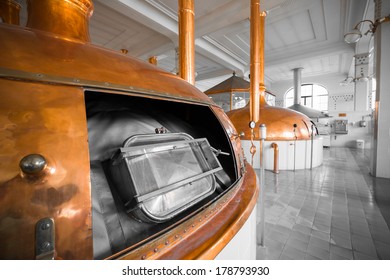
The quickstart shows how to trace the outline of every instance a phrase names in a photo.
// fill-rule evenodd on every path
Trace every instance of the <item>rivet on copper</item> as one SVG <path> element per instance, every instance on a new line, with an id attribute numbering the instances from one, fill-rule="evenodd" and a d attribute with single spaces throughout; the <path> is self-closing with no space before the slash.
<path id="1" fill-rule="evenodd" d="M 156 248 L 155 247 L 154 252 L 157 252 L 159 250 Z"/>
<path id="2" fill-rule="evenodd" d="M 145 258 L 146 260 L 146 255 L 143 255 L 141 258 L 144 260 Z"/>
<path id="3" fill-rule="evenodd" d="M 36 174 L 44 170 L 44 169 L 47 165 L 47 161 L 46 160 L 42 155 L 38 154 L 30 154 L 21 159 L 21 160 L 19 164 L 20 168 L 24 173 L 29 174 Z"/>

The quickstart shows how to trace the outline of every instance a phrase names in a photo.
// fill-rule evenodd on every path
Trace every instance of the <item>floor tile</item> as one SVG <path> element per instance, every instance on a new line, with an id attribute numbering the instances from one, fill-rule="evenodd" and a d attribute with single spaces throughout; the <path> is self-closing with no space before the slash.
<path id="1" fill-rule="evenodd" d="M 322 248 L 314 246 L 311 246 L 310 243 L 307 249 L 307 253 L 311 255 L 312 256 L 316 257 L 320 259 L 326 260 L 330 258 L 330 254 L 329 250 L 326 250 Z"/>
<path id="2" fill-rule="evenodd" d="M 354 235 L 354 233 L 351 237 L 353 250 L 371 256 L 375 258 L 377 258 L 377 254 L 375 246 L 371 238 L 363 237 L 359 235 Z"/>
<path id="3" fill-rule="evenodd" d="M 330 252 L 336 254 L 336 255 L 344 257 L 346 259 L 353 259 L 353 252 L 352 250 L 341 247 L 340 247 L 336 245 L 331 244 L 330 248 Z"/>
<path id="4" fill-rule="evenodd" d="M 302 251 L 298 249 L 288 245 L 287 243 L 283 250 L 282 255 L 285 255 L 291 258 L 292 259 L 296 260 L 300 260 L 304 259 L 305 255 L 305 251 Z"/>
<path id="5" fill-rule="evenodd" d="M 377 254 L 379 259 L 386 260 L 390 260 L 390 245 L 379 241 L 374 241 L 374 243 L 376 248 Z"/>
<path id="6" fill-rule="evenodd" d="M 316 237 L 312 235 L 309 242 L 309 246 L 313 246 L 324 249 L 325 250 L 329 251 L 330 245 L 330 243 L 329 242 Z"/>
<path id="7" fill-rule="evenodd" d="M 366 255 L 366 254 L 355 251 L 353 252 L 354 254 L 354 259 L 357 260 L 374 260 L 379 259 L 368 255 Z"/>
<path id="8" fill-rule="evenodd" d="M 333 148 L 324 150 L 324 160 L 321 166 L 310 170 L 282 171 L 277 175 L 271 172 L 265 171 L 265 182 L 266 234 L 265 238 L 267 259 L 333 259 L 337 260 L 352 259 L 390 259 L 390 229 L 386 221 L 390 221 L 390 179 L 373 178 L 369 174 L 369 159 L 364 153 L 358 154 L 355 149 Z"/>
<path id="9" fill-rule="evenodd" d="M 308 246 L 309 242 L 307 241 L 308 242 L 295 238 L 291 238 L 287 241 L 286 246 L 292 247 L 299 250 L 305 253 Z"/>

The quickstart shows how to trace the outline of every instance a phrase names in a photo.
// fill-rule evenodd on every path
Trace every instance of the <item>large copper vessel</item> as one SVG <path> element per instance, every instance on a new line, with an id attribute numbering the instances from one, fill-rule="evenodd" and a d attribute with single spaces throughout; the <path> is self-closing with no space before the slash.
<path id="1" fill-rule="evenodd" d="M 286 109 L 268 106 L 265 99 L 264 70 L 264 45 L 265 23 L 266 13 L 260 10 L 260 0 L 251 0 L 251 15 L 250 22 L 251 44 L 250 69 L 251 73 L 250 80 L 250 102 L 243 108 L 230 111 L 227 114 L 240 134 L 243 135 L 241 139 L 248 140 L 259 139 L 259 128 L 260 124 L 265 124 L 267 128 L 267 136 L 266 140 L 270 141 L 275 140 L 299 140 L 310 139 L 311 135 L 311 124 L 309 119 L 305 115 Z"/>
<path id="2" fill-rule="evenodd" d="M 166 72 L 153 65 L 122 54 L 89 44 L 88 21 L 93 9 L 92 0 L 29 0 L 28 5 L 28 19 L 27 28 L 5 23 L 0 24 L 0 100 L 0 259 L 11 259 L 210 259 L 215 257 L 237 233 L 248 218 L 254 208 L 259 190 L 253 170 L 244 160 L 240 140 L 233 125 L 221 108 L 217 107 L 208 97 L 181 78 Z M 138 116 L 142 116 L 144 122 L 151 125 L 146 130 L 184 132 L 207 139 L 211 146 L 220 149 L 217 153 L 225 177 L 221 179 L 223 187 L 203 201 L 169 221 L 158 224 L 138 222 L 122 211 L 114 192 L 106 191 L 102 196 L 112 195 L 112 200 L 98 200 L 94 195 L 99 184 L 95 174 L 97 164 L 105 172 L 105 161 L 99 157 L 107 151 L 107 144 L 117 140 L 110 134 L 113 130 L 116 136 L 129 125 L 134 129 L 139 129 Z M 104 232 L 97 231 L 100 223 L 106 222 L 98 216 L 110 215 L 102 210 L 110 204 L 115 203 L 106 209 L 117 209 L 115 215 L 130 225 L 126 228 L 111 226 L 111 235 L 106 237 Z M 104 239 L 108 245 L 123 240 L 118 246 L 113 246 L 98 255 L 96 239 Z M 114 116 L 124 113 L 134 116 L 133 123 L 122 122 Z M 154 123 L 167 124 L 165 128 L 154 126 Z M 100 205 L 101 213 L 93 212 Z M 94 126 L 100 126 L 99 134 Z"/>
<path id="3" fill-rule="evenodd" d="M 255 139 L 259 139 L 259 128 L 260 124 L 265 124 L 267 128 L 267 141 L 287 140 L 285 141 L 294 140 L 307 140 L 311 138 L 311 128 L 312 124 L 309 118 L 303 114 L 289 109 L 271 106 L 267 104 L 263 95 L 261 95 L 260 102 L 260 116 L 259 120 L 256 124 L 256 127 L 253 131 Z M 227 114 L 233 123 L 239 133 L 244 132 L 244 136 L 240 139 L 251 140 L 252 129 L 249 127 L 250 117 L 250 109 L 248 105 L 245 107 L 227 112 Z"/>

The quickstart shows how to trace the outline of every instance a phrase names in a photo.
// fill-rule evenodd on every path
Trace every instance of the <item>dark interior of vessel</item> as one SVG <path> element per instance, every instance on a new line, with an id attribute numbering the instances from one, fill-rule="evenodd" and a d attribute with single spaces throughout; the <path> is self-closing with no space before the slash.
<path id="1" fill-rule="evenodd" d="M 123 95 L 97 92 L 86 92 L 85 97 L 91 167 L 91 181 L 92 195 L 94 259 L 104 259 L 127 248 L 133 248 L 168 230 L 172 225 L 202 209 L 202 207 L 210 203 L 230 187 L 237 178 L 234 156 L 226 133 L 216 116 L 208 106 Z M 191 178 L 194 167 L 198 168 L 194 160 L 199 159 L 197 142 L 205 138 L 207 151 L 212 151 L 219 168 L 209 168 L 209 164 L 203 160 L 206 167 L 199 167 L 200 173 Z M 174 193 L 181 190 L 181 201 L 183 192 L 188 192 L 188 200 L 180 202 L 187 207 L 180 207 L 166 217 L 150 218 L 147 213 L 150 209 L 162 212 L 166 207 L 158 204 L 170 204 L 178 199 Z M 192 150 L 187 147 L 180 150 L 177 144 L 157 139 L 165 139 L 169 135 L 182 137 L 182 133 L 191 139 L 179 142 L 184 146 L 189 144 L 195 152 L 193 158 L 188 158 Z M 139 175 L 143 182 L 150 182 L 157 185 L 156 189 L 150 193 L 143 192 L 147 186 L 137 186 Z M 145 143 L 139 142 L 135 147 L 123 148 L 124 142 L 131 137 L 138 139 L 148 139 Z M 179 181 L 161 186 L 159 181 L 165 181 L 164 174 L 182 177 Z M 191 202 L 193 195 L 209 181 L 212 188 Z M 118 173 L 113 160 L 122 150 L 123 168 Z M 173 190 L 168 193 L 163 191 L 166 186 Z M 160 162 L 154 166 L 153 162 L 157 158 Z M 163 149 L 167 149 L 164 153 L 155 152 Z M 211 157 L 206 151 L 206 161 Z M 141 197 L 146 197 L 145 201 L 139 202 Z M 167 163 L 161 166 L 161 160 Z M 165 133 L 165 138 L 158 138 Z M 135 170 L 132 165 L 138 165 Z M 153 193 L 157 194 L 152 200 Z"/>

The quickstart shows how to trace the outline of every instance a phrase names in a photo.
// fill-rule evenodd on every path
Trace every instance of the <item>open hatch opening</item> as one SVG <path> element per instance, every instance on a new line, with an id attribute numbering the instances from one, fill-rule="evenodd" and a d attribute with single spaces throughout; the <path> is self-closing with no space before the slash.
<path id="1" fill-rule="evenodd" d="M 91 167 L 91 185 L 92 191 L 94 259 L 106 258 L 127 248 L 133 248 L 164 232 L 179 221 L 201 209 L 227 190 L 237 179 L 234 154 L 227 135 L 216 116 L 208 106 L 100 92 L 87 91 L 85 95 Z"/>

